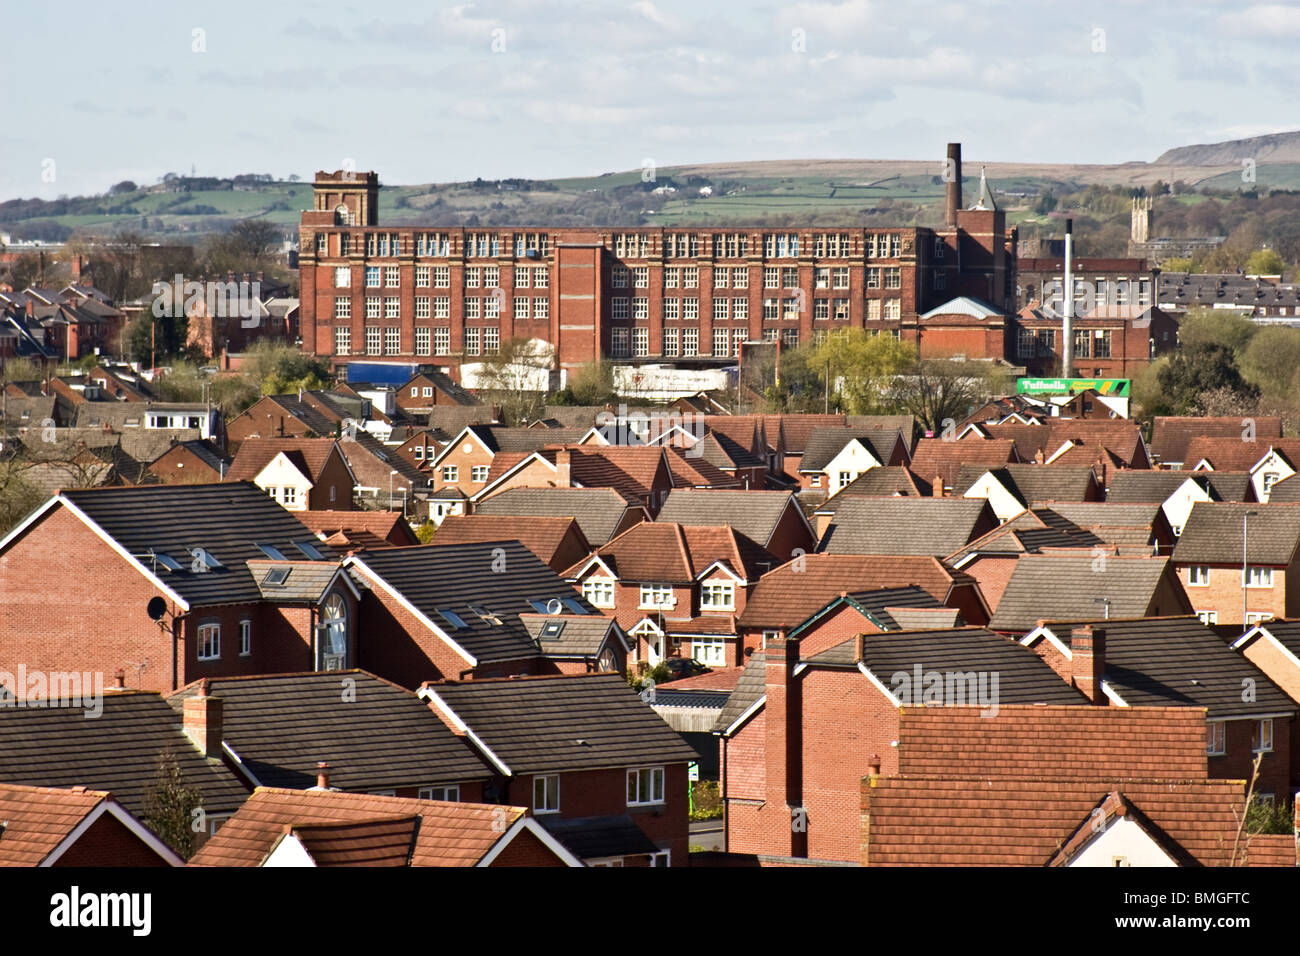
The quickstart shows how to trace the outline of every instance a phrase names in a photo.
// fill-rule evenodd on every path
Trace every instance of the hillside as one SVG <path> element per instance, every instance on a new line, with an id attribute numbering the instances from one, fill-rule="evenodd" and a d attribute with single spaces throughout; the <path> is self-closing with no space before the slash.
<path id="1" fill-rule="evenodd" d="M 1257 164 L 1291 164 L 1300 163 L 1300 130 L 1209 144 L 1189 145 L 1168 150 L 1155 160 L 1155 164 L 1203 166 L 1230 165 L 1240 166 L 1242 160 L 1251 159 Z"/>

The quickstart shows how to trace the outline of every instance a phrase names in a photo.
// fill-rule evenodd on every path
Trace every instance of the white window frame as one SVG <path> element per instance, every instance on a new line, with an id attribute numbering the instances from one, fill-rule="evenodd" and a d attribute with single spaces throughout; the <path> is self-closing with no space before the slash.
<path id="1" fill-rule="evenodd" d="M 614 579 L 601 576 L 592 576 L 582 581 L 582 592 L 584 599 L 595 607 L 602 608 L 615 608 L 615 602 Z"/>
<path id="2" fill-rule="evenodd" d="M 220 647 L 220 623 L 206 623 L 199 625 L 197 632 L 197 660 L 204 661 L 219 660 L 221 656 Z"/>
<path id="3" fill-rule="evenodd" d="M 665 767 L 659 766 L 627 768 L 627 807 L 636 807 L 663 805 L 665 801 Z"/>
<path id="4" fill-rule="evenodd" d="M 560 813 L 560 774 L 539 774 L 532 777 L 533 802 L 533 811 L 535 815 Z M 538 806 L 538 782 L 543 784 L 542 806 Z M 554 786 L 554 805 L 550 805 L 551 789 L 550 785 L 553 780 Z"/>
<path id="5" fill-rule="evenodd" d="M 458 482 L 458 465 L 451 464 L 442 466 L 441 475 L 444 482 Z"/>
<path id="6" fill-rule="evenodd" d="M 248 618 L 242 618 L 240 621 L 240 648 L 239 653 L 241 657 L 246 657 L 251 655 L 252 632 L 252 620 Z"/>
<path id="7" fill-rule="evenodd" d="M 1206 756 L 1220 756 L 1226 754 L 1226 722 L 1221 720 L 1209 720 L 1206 724 L 1207 731 L 1206 744 Z"/>
<path id="8" fill-rule="evenodd" d="M 1188 586 L 1205 587 L 1209 587 L 1209 567 L 1206 565 L 1191 565 L 1188 569 Z"/>
<path id="9" fill-rule="evenodd" d="M 701 664 L 710 667 L 724 667 L 726 662 L 726 640 L 721 638 L 713 638 L 693 637 L 692 642 L 692 657 Z"/>
<path id="10" fill-rule="evenodd" d="M 735 583 L 731 581 L 709 581 L 700 585 L 700 604 L 701 610 L 730 611 L 735 609 Z"/>
<path id="11" fill-rule="evenodd" d="M 1252 753 L 1271 753 L 1274 749 L 1274 722 L 1272 718 L 1264 718 L 1256 721 L 1255 731 L 1254 733 L 1255 739 L 1252 743 Z"/>
<path id="12" fill-rule="evenodd" d="M 490 471 L 490 466 L 484 465 L 473 465 L 471 468 L 471 481 L 477 483 L 487 482 Z"/>
<path id="13" fill-rule="evenodd" d="M 1256 566 L 1247 566 L 1243 583 L 1244 587 L 1255 588 L 1273 588 L 1273 568 L 1269 566 Z"/>
<path id="14" fill-rule="evenodd" d="M 442 786 L 431 786 L 418 788 L 418 799 L 431 801 L 446 802 L 460 802 L 460 784 Z"/>
<path id="15" fill-rule="evenodd" d="M 639 609 L 657 610 L 672 606 L 673 589 L 670 585 L 648 584 L 641 584 L 639 591 Z"/>

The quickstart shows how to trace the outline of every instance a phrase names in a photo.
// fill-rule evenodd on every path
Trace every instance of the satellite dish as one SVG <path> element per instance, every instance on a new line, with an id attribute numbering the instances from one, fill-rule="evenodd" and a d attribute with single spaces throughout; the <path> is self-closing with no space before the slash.
<path id="1" fill-rule="evenodd" d="M 160 621 L 166 612 L 166 603 L 163 598 L 156 596 L 149 600 L 146 610 L 151 620 Z"/>
<path id="2" fill-rule="evenodd" d="M 556 598 L 552 598 L 547 603 L 546 607 L 548 615 L 558 615 L 562 613 L 563 607 L 560 601 Z"/>

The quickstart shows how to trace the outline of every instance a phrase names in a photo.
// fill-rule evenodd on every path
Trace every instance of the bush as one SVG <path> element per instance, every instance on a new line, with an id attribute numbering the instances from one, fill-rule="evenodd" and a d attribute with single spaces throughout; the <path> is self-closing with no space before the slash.
<path id="1" fill-rule="evenodd" d="M 1292 814 L 1292 805 L 1285 800 L 1275 801 L 1271 804 L 1264 802 L 1257 795 L 1252 798 L 1246 814 L 1246 832 L 1250 834 L 1292 834 L 1294 825 Z"/>
<path id="2" fill-rule="evenodd" d="M 692 790 L 693 808 L 690 812 L 690 820 L 694 821 L 716 819 L 722 818 L 723 808 L 719 781 L 703 780 L 695 783 Z"/>

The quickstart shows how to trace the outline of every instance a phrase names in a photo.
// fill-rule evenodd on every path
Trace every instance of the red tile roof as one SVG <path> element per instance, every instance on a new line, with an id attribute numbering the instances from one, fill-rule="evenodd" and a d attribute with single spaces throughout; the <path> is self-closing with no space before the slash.
<path id="1" fill-rule="evenodd" d="M 1194 438 L 1205 437 L 1230 438 L 1240 442 L 1245 431 L 1242 416 L 1213 417 L 1155 416 L 1150 443 L 1152 454 L 1163 462 L 1185 462 L 1188 445 Z M 1281 417 L 1273 416 L 1253 416 L 1256 442 L 1267 442 L 1282 437 Z"/>
<path id="2" fill-rule="evenodd" d="M 0 866 L 17 866 L 30 867 L 40 865 L 101 802 L 112 797 L 108 793 L 81 788 L 65 789 L 0 784 Z"/>
<path id="3" fill-rule="evenodd" d="M 440 546 L 507 540 L 517 540 L 545 563 L 550 564 L 570 534 L 576 534 L 586 550 L 591 550 L 575 520 L 569 517 L 533 517 L 523 520 L 515 516 L 476 514 L 472 515 L 448 515 L 443 521 L 430 543 Z"/>
<path id="4" fill-rule="evenodd" d="M 320 826 L 371 824 L 385 820 L 395 823 L 419 815 L 420 825 L 410 857 L 410 866 L 474 866 L 482 860 L 512 824 L 526 812 L 523 808 L 387 797 L 337 791 L 297 790 L 259 787 L 189 862 L 196 866 L 259 866 L 287 827 L 306 828 L 309 836 L 319 840 L 325 835 Z M 353 858 L 363 851 L 365 827 L 358 830 L 335 851 Z M 376 832 L 372 827 L 369 836 L 373 839 Z"/>
<path id="5" fill-rule="evenodd" d="M 318 479 L 337 443 L 334 438 L 249 438 L 240 443 L 238 452 L 226 472 L 225 481 L 253 480 L 277 454 L 284 452 L 301 471 L 305 466 L 304 475 L 314 482 Z"/>
<path id="6" fill-rule="evenodd" d="M 917 443 L 910 466 L 911 471 L 925 481 L 933 481 L 936 476 L 942 476 L 945 489 L 952 489 L 956 483 L 958 473 L 963 465 L 977 465 L 992 468 L 1019 460 L 1016 456 L 1015 443 L 1010 439 L 988 439 L 968 437 L 958 440 L 945 440 L 941 438 L 922 438 Z"/>
<path id="7" fill-rule="evenodd" d="M 357 509 L 348 511 L 332 510 L 308 510 L 295 513 L 296 517 L 315 534 L 325 534 L 327 538 L 341 534 L 342 541 L 362 543 L 369 547 L 377 539 L 384 546 L 394 546 L 390 539 L 395 536 L 403 543 L 409 545 L 417 544 L 418 540 L 399 512 Z"/>
<path id="8" fill-rule="evenodd" d="M 716 561 L 724 561 L 738 576 L 754 581 L 767 568 L 776 564 L 778 559 L 730 527 L 686 526 L 669 522 L 642 522 L 630 528 L 596 551 L 624 582 L 658 582 L 685 584 L 694 582 L 697 576 Z M 565 577 L 574 577 L 586 563 L 586 558 L 563 573 Z"/>
<path id="9" fill-rule="evenodd" d="M 1236 437 L 1198 437 L 1190 439 L 1185 453 L 1184 468 L 1189 471 L 1202 459 L 1208 460 L 1215 471 L 1248 471 L 1273 449 L 1282 453 L 1293 466 L 1300 467 L 1300 439 L 1277 439 L 1248 442 L 1241 440 L 1240 429 Z"/>

